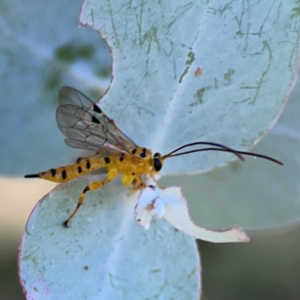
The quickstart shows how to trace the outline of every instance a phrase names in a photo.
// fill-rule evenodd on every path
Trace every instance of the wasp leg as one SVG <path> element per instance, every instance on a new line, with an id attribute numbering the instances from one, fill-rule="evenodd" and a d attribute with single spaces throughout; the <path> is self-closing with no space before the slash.
<path id="1" fill-rule="evenodd" d="M 152 179 L 157 186 L 157 187 L 161 189 L 165 189 L 165 187 L 159 184 L 156 179 L 154 175 L 152 174 L 150 174 L 151 179 Z"/>
<path id="2" fill-rule="evenodd" d="M 146 188 L 146 185 L 142 180 L 140 177 L 141 176 L 136 176 L 132 183 L 133 184 L 133 188 L 136 190 L 143 189 L 145 186 Z"/>
<path id="3" fill-rule="evenodd" d="M 83 203 L 85 198 L 85 193 L 88 191 L 92 191 L 98 189 L 102 187 L 109 182 L 115 178 L 118 174 L 117 170 L 114 169 L 109 171 L 107 176 L 103 181 L 99 182 L 95 182 L 91 183 L 85 187 L 80 196 L 78 201 L 77 206 L 70 216 L 67 219 L 63 224 L 66 228 L 67 227 L 69 222 L 74 216 L 77 212 L 79 208 Z"/>

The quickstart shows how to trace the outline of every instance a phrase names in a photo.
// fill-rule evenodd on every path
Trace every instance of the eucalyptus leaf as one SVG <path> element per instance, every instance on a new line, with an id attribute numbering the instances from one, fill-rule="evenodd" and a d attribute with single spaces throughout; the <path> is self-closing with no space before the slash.
<path id="1" fill-rule="evenodd" d="M 300 196 L 299 192 L 300 162 L 300 137 L 299 133 L 300 123 L 299 115 L 300 107 L 299 101 L 300 93 L 300 79 L 285 110 L 278 122 L 266 138 L 253 149 L 254 152 L 270 155 L 282 161 L 285 166 L 279 166 L 270 162 L 245 156 L 245 162 L 235 162 L 222 169 L 218 169 L 206 174 L 191 176 L 165 177 L 159 182 L 166 186 L 178 185 L 182 187 L 188 203 L 192 219 L 203 226 L 213 228 L 224 229 L 236 225 L 248 230 L 275 229 L 294 226 L 300 221 Z"/>
<path id="2" fill-rule="evenodd" d="M 118 126 L 139 145 L 164 154 L 190 142 L 201 141 L 218 142 L 234 148 L 247 149 L 257 143 L 273 125 L 282 109 L 296 76 L 299 57 L 299 19 L 296 14 L 296 3 L 292 0 L 281 2 L 251 1 L 233 1 L 225 3 L 218 1 L 161 1 L 157 3 L 146 1 L 129 2 L 125 0 L 101 1 L 91 0 L 85 2 L 80 17 L 81 24 L 95 28 L 107 41 L 113 54 L 113 78 L 109 92 L 100 100 L 100 105 L 106 114 L 115 120 Z M 162 171 L 163 175 L 196 174 L 211 170 L 233 159 L 232 155 L 221 153 L 209 153 L 201 155 L 195 154 L 167 161 Z"/>
<path id="3" fill-rule="evenodd" d="M 92 1 L 84 2 L 80 17 L 80 24 L 91 27 L 105 38 L 113 56 L 113 78 L 109 89 L 99 104 L 108 117 L 114 119 L 118 127 L 139 145 L 165 154 L 182 145 L 199 140 L 216 142 L 242 150 L 253 146 L 273 125 L 282 109 L 295 78 L 299 56 L 299 22 L 295 15 L 295 1 L 265 3 L 253 1 L 246 2 L 234 1 L 222 5 L 219 1 L 196 1 L 187 3 L 183 1 L 161 1 L 157 3 L 140 1 Z M 63 228 L 61 224 L 72 211 L 81 192 L 92 177 L 86 177 L 60 186 L 39 202 L 29 219 L 23 238 L 20 253 L 20 278 L 28 297 L 55 299 L 61 297 L 91 299 L 101 296 L 105 299 L 175 298 L 184 299 L 198 299 L 200 292 L 199 279 L 200 266 L 194 240 L 159 220 L 146 232 L 136 224 L 133 216 L 138 193 L 121 186 L 118 179 L 96 192 L 88 194 L 86 201 L 72 221 L 69 229 Z M 197 154 L 167 160 L 162 171 L 163 175 L 197 174 L 211 170 L 232 160 L 232 155 L 221 153 L 208 153 L 204 155 Z M 208 221 L 213 215 L 203 209 Z M 239 199 L 234 197 L 234 207 Z M 220 222 L 215 227 L 224 227 Z M 241 221 L 248 217 L 243 215 Z"/>
<path id="4" fill-rule="evenodd" d="M 200 262 L 195 240 L 174 228 L 161 219 L 153 224 L 147 232 L 135 222 L 134 213 L 138 192 L 133 192 L 124 187 L 118 180 L 109 184 L 98 191 L 88 193 L 84 204 L 72 220 L 69 228 L 65 228 L 62 223 L 75 207 L 80 193 L 85 186 L 92 181 L 99 180 L 101 175 L 77 180 L 58 186 L 38 203 L 31 215 L 25 229 L 21 245 L 19 261 L 21 283 L 28 299 L 162 299 L 199 299 L 200 291 Z"/>

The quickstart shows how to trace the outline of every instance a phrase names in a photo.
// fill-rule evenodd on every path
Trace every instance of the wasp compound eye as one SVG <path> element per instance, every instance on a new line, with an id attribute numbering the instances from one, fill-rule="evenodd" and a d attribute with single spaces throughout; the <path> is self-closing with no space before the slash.
<path id="1" fill-rule="evenodd" d="M 157 172 L 161 170 L 162 166 L 162 159 L 160 153 L 155 153 L 153 156 L 153 166 L 155 171 Z"/>

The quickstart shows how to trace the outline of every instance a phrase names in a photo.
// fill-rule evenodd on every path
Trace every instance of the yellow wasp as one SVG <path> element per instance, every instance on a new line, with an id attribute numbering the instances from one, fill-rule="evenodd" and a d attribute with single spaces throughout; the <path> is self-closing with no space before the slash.
<path id="1" fill-rule="evenodd" d="M 239 159 L 244 160 L 242 155 L 250 155 L 263 158 L 274 162 L 278 164 L 283 165 L 280 161 L 264 155 L 234 150 L 220 144 L 208 142 L 198 142 L 187 144 L 163 156 L 159 153 L 152 154 L 151 150 L 140 147 L 136 144 L 117 128 L 113 120 L 109 119 L 95 103 L 81 92 L 71 87 L 62 87 L 59 92 L 59 100 L 60 104 L 56 112 L 56 118 L 58 126 L 61 131 L 66 137 L 65 142 L 71 147 L 90 150 L 96 152 L 89 156 L 77 159 L 76 163 L 61 167 L 49 169 L 48 171 L 42 172 L 35 174 L 26 175 L 25 178 L 40 178 L 56 182 L 66 182 L 95 170 L 102 168 L 107 171 L 107 175 L 104 180 L 91 183 L 84 188 L 79 198 L 77 206 L 72 213 L 63 224 L 67 227 L 69 222 L 83 203 L 86 192 L 98 189 L 117 177 L 120 173 L 122 183 L 126 186 L 132 185 L 134 189 L 142 189 L 146 185 L 142 179 L 146 176 L 150 176 L 156 183 L 155 176 L 162 168 L 165 159 L 195 152 L 214 150 L 219 151 L 230 152 L 237 156 Z M 198 145 L 205 145 L 210 147 L 177 153 L 180 149 Z"/>

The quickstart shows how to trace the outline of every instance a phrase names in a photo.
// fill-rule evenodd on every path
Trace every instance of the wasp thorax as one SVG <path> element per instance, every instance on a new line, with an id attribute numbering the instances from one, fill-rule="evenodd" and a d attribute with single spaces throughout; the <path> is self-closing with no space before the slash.
<path id="1" fill-rule="evenodd" d="M 159 172 L 161 169 L 163 164 L 163 160 L 161 154 L 159 153 L 155 153 L 153 156 L 153 167 L 156 172 Z"/>

